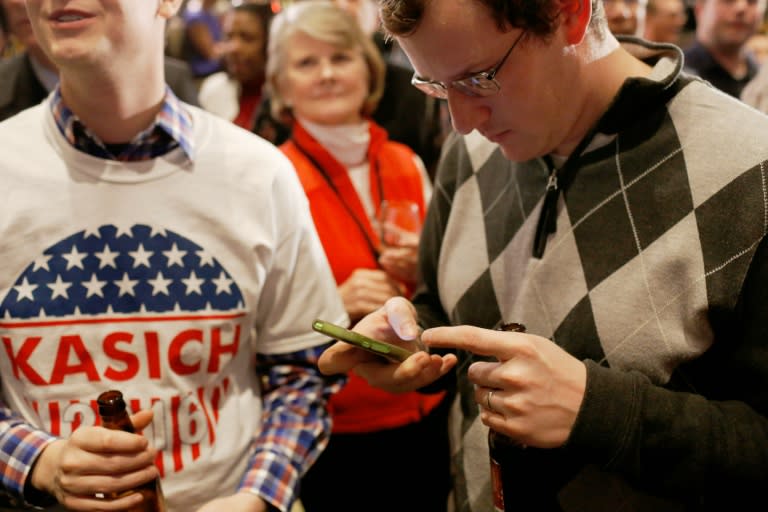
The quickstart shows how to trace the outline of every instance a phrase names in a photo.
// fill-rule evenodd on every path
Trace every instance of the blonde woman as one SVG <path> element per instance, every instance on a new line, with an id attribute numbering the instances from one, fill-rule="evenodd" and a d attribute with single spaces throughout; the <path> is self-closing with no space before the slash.
<path id="1" fill-rule="evenodd" d="M 419 157 L 410 148 L 389 140 L 386 131 L 369 118 L 383 92 L 384 63 L 371 38 L 364 34 L 355 18 L 329 1 L 308 1 L 291 5 L 273 20 L 268 44 L 267 77 L 273 116 L 292 126 L 292 138 L 280 147 L 294 164 L 310 202 L 313 218 L 336 279 L 340 295 L 353 322 L 381 306 L 389 297 L 410 293 L 416 282 L 417 238 L 403 245 L 382 247 L 374 222 L 383 200 L 411 200 L 423 217 L 431 186 Z M 348 385 L 329 402 L 334 427 L 328 449 L 302 481 L 301 499 L 307 511 L 346 510 L 444 512 L 449 488 L 449 455 L 446 426 L 446 394 L 407 393 L 395 395 L 372 387 L 354 373 L 349 375 Z M 417 482 L 424 493 L 382 493 L 380 484 L 390 478 L 400 482 Z"/>

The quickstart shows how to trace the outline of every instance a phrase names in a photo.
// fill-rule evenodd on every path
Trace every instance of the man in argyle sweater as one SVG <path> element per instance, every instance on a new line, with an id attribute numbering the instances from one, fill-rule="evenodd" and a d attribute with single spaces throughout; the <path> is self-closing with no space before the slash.
<path id="1" fill-rule="evenodd" d="M 381 0 L 383 20 L 414 63 L 418 88 L 447 97 L 456 130 L 463 135 L 447 142 L 422 238 L 421 263 L 423 283 L 412 304 L 396 299 L 358 324 L 355 330 L 386 340 L 413 340 L 424 326 L 421 340 L 428 348 L 453 349 L 452 354 L 418 353 L 400 365 L 378 363 L 354 348 L 338 344 L 325 352 L 320 363 L 324 372 L 355 370 L 376 385 L 397 391 L 455 379 L 460 393 L 454 412 L 455 509 L 482 512 L 493 510 L 487 442 L 488 427 L 526 446 L 520 493 L 545 483 L 563 512 L 747 510 L 759 502 L 768 478 L 768 232 L 768 118 L 695 78 L 681 74 L 682 54 L 677 47 L 624 38 L 620 46 L 605 28 L 600 2 L 539 2 L 539 9 L 556 6 L 554 20 L 522 10 L 516 1 L 501 3 L 482 0 L 433 0 L 420 12 L 407 0 Z M 529 334 L 493 332 L 499 322 L 522 322 Z M 517 495 L 506 496 L 507 506 L 514 510 Z"/>
<path id="2" fill-rule="evenodd" d="M 754 409 L 733 416 L 730 421 L 745 422 L 714 446 L 703 445 L 705 437 L 684 439 L 695 425 L 706 428 L 708 437 L 721 427 L 706 417 L 724 407 L 700 400 L 699 393 L 717 401 L 742 398 L 765 411 L 766 368 L 761 368 L 766 339 L 751 339 L 765 315 L 765 269 L 765 173 L 766 143 L 756 136 L 766 128 L 758 125 L 750 138 L 738 125 L 754 115 L 742 107 L 725 110 L 716 122 L 718 140 L 707 143 L 709 135 L 692 119 L 676 118 L 693 107 L 681 94 L 670 103 L 649 107 L 642 122 L 631 112 L 632 102 L 618 102 L 602 120 L 590 149 L 579 159 L 579 170 L 558 206 L 557 229 L 549 238 L 540 260 L 531 254 L 549 170 L 541 159 L 515 164 L 505 160 L 499 149 L 476 133 L 454 139 L 447 149 L 436 189 L 441 192 L 432 206 L 423 240 L 425 289 L 414 299 L 421 323 L 426 327 L 449 324 L 491 327 L 501 320 L 523 322 L 530 332 L 549 338 L 587 363 L 596 402 L 585 401 L 569 441 L 594 448 L 590 462 L 614 468 L 661 492 L 708 487 L 730 467 L 753 478 L 765 478 L 766 452 L 740 453 L 765 446 L 765 418 L 750 426 Z M 457 374 L 465 399 L 461 404 L 459 467 L 488 469 L 486 436 L 465 369 L 477 358 L 464 352 Z M 490 494 L 488 478 L 475 480 L 468 474 L 467 489 L 456 488 L 468 510 L 485 510 Z M 602 499 L 614 494 L 610 508 L 592 508 L 589 494 L 567 510 L 612 510 L 635 493 L 622 487 L 606 472 L 611 484 L 601 484 Z M 737 144 L 736 133 L 743 147 L 763 147 L 759 160 L 706 150 L 706 144 Z M 689 461 L 682 466 L 665 458 L 671 438 L 683 442 Z M 675 88 L 706 89 L 704 84 L 678 78 Z M 657 396 L 656 385 L 694 395 Z M 730 436 L 750 438 L 742 446 L 731 446 Z M 617 432 L 611 419 L 632 424 Z M 650 501 L 648 510 L 675 510 Z M 673 61 L 658 65 L 671 67 L 667 80 L 676 77 Z M 677 428 L 658 418 L 659 414 L 681 423 Z M 620 375 L 602 374 L 604 367 L 621 371 Z M 638 410 L 640 403 L 653 400 L 648 411 Z M 648 456 L 658 464 L 648 476 Z M 639 102 L 647 90 L 630 93 Z M 643 445 L 650 450 L 645 454 L 632 453 Z M 735 452 L 717 454 L 728 446 Z M 723 465 L 714 471 L 706 465 Z"/>

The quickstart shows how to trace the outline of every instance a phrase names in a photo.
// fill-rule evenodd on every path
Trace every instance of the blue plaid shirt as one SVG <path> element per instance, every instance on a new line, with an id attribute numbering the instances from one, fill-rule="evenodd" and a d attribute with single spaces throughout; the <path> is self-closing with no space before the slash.
<path id="1" fill-rule="evenodd" d="M 238 488 L 256 493 L 276 509 L 288 511 L 296 496 L 295 492 L 300 477 L 316 459 L 326 444 L 331 425 L 326 409 L 318 406 L 341 388 L 344 377 L 326 378 L 317 369 L 318 358 L 327 344 L 302 351 L 286 354 L 257 355 L 257 368 L 262 378 L 263 428 L 254 440 L 255 452 Z M 191 114 L 168 88 L 161 110 L 152 126 L 140 133 L 128 144 L 116 146 L 106 144 L 88 130 L 64 103 L 58 87 L 52 95 L 50 107 L 59 130 L 73 147 L 95 157 L 123 161 L 147 160 L 161 156 L 180 147 L 191 161 L 194 157 Z M 25 486 L 33 464 L 45 446 L 57 438 L 26 422 L 0 400 L 0 508 L 4 499 L 13 506 L 21 504 L 45 504 L 51 502 L 51 497 Z"/>
<path id="2" fill-rule="evenodd" d="M 80 151 L 99 158 L 122 161 L 142 161 L 162 156 L 180 146 L 189 159 L 193 159 L 192 121 L 189 113 L 180 101 L 167 86 L 166 95 L 161 109 L 152 126 L 138 134 L 130 143 L 118 146 L 106 144 L 90 131 L 64 103 L 61 96 L 60 87 L 57 86 L 52 96 L 50 107 L 59 130 L 69 143 Z"/>

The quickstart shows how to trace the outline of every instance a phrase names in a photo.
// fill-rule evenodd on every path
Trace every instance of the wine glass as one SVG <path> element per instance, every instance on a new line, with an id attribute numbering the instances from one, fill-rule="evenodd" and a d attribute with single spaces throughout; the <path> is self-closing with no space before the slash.
<path id="1" fill-rule="evenodd" d="M 422 225 L 418 204 L 414 201 L 403 199 L 387 199 L 382 201 L 377 218 L 380 240 L 383 247 L 412 246 L 417 244 Z"/>

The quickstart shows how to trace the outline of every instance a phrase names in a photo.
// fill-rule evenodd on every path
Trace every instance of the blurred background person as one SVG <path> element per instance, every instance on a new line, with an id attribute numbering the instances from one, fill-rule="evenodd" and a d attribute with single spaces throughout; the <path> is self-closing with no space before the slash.
<path id="1" fill-rule="evenodd" d="M 365 34 L 373 35 L 376 42 L 384 39 L 383 33 L 378 30 L 379 27 L 378 14 L 374 0 L 333 0 L 336 5 L 352 14 L 357 20 L 361 28 Z"/>
<path id="2" fill-rule="evenodd" d="M 57 72 L 54 65 L 38 45 L 27 14 L 24 0 L 0 0 L 0 8 L 6 21 L 8 32 L 21 46 L 23 50 L 7 60 L 0 62 L 0 121 L 5 119 L 24 109 L 37 104 L 45 98 L 58 82 Z"/>
<path id="3" fill-rule="evenodd" d="M 376 0 L 334 0 L 337 5 L 347 10 L 357 17 L 364 32 L 371 35 L 382 53 L 385 61 L 413 71 L 413 67 L 407 57 L 394 39 L 386 39 L 383 32 L 379 28 L 380 23 L 376 4 Z"/>
<path id="4" fill-rule="evenodd" d="M 741 93 L 741 99 L 749 105 L 763 112 L 768 114 L 768 66 L 764 65 L 768 60 L 768 26 L 764 23 L 761 27 L 760 31 L 750 38 L 747 45 L 754 58 L 758 61 L 760 67 L 755 77 L 746 84 Z"/>
<path id="5" fill-rule="evenodd" d="M 607 22 L 610 30 L 613 34 L 618 35 L 642 36 L 644 31 L 644 27 L 646 4 L 646 0 L 603 0 Z"/>
<path id="6" fill-rule="evenodd" d="M 225 48 L 223 42 L 223 33 L 218 8 L 220 0 L 192 0 L 187 3 L 181 16 L 184 28 L 184 34 L 182 48 L 183 59 L 187 61 L 195 78 L 202 78 L 223 69 L 222 59 Z"/>
<path id="7" fill-rule="evenodd" d="M 10 58 L 0 61 L 0 121 L 43 101 L 58 83 L 58 70 L 38 44 L 26 11 L 25 0 L 0 0 L 0 10 L 6 19 L 10 34 L 22 45 L 23 50 Z M 179 99 L 193 105 L 197 105 L 197 90 L 188 67 L 182 60 L 165 57 L 165 74 L 167 83 Z"/>
<path id="8" fill-rule="evenodd" d="M 695 40 L 685 51 L 684 63 L 687 71 L 698 75 L 709 82 L 714 86 L 732 96 L 739 98 L 744 87 L 757 73 L 759 64 L 747 47 L 747 42 L 758 30 L 763 20 L 766 7 L 766 0 L 696 0 L 694 11 L 696 25 Z"/>
<path id="9" fill-rule="evenodd" d="M 443 141 L 450 129 L 450 122 L 447 118 L 447 105 L 442 101 L 422 94 L 410 84 L 413 71 L 411 67 L 402 65 L 402 61 L 407 62 L 407 58 L 395 59 L 388 58 L 394 55 L 392 44 L 385 42 L 382 32 L 378 30 L 379 26 L 378 14 L 374 0 L 332 0 L 336 5 L 354 16 L 365 34 L 372 38 L 384 58 L 386 65 L 386 71 L 383 95 L 373 115 L 373 119 L 386 129 L 391 139 L 406 144 L 420 156 L 426 167 L 430 176 L 433 176 Z"/>
<path id="10" fill-rule="evenodd" d="M 11 42 L 9 33 L 8 32 L 4 15 L 0 9 L 0 59 L 5 58 L 7 50 L 9 47 Z"/>
<path id="11" fill-rule="evenodd" d="M 422 219 L 431 186 L 419 156 L 405 145 L 388 140 L 387 131 L 370 118 L 384 87 L 384 62 L 372 39 L 365 34 L 353 17 L 330 2 L 310 0 L 290 5 L 274 18 L 268 39 L 267 80 L 273 117 L 291 125 L 291 139 L 280 147 L 295 166 L 310 203 L 313 218 L 337 282 L 338 290 L 353 324 L 364 315 L 381 307 L 388 298 L 399 295 L 409 296 L 417 280 L 416 267 L 418 234 L 402 245 L 382 246 L 376 226 L 377 213 L 383 200 L 411 200 Z M 300 499 L 307 512 L 348 511 L 385 512 L 445 512 L 450 484 L 447 423 L 448 395 L 412 392 L 395 395 L 372 387 L 352 372 L 347 385 L 328 402 L 334 426 L 327 450 L 302 479 Z M 409 493 L 382 492 L 381 484 L 393 480 L 404 483 L 417 483 L 424 492 Z"/>
<path id="12" fill-rule="evenodd" d="M 23 45 L 13 34 L 10 28 L 10 21 L 7 16 L 0 3 L 0 60 L 6 59 L 23 52 Z"/>
<path id="13" fill-rule="evenodd" d="M 208 76 L 202 81 L 199 94 L 200 104 L 204 109 L 227 119 L 248 130 L 254 130 L 256 113 L 261 102 L 265 78 L 266 56 L 266 46 L 269 24 L 272 17 L 272 10 L 268 4 L 254 3 L 244 3 L 229 10 L 222 18 L 223 38 L 226 48 L 223 55 L 225 70 Z"/>
<path id="14" fill-rule="evenodd" d="M 681 46 L 681 36 L 687 20 L 687 14 L 684 2 L 683 0 L 648 0 L 646 7 L 644 38 L 650 41 L 676 44 Z"/>
<path id="15" fill-rule="evenodd" d="M 760 67 L 768 60 L 768 24 L 764 21 L 761 25 L 759 30 L 747 40 L 746 46 L 758 63 Z"/>

